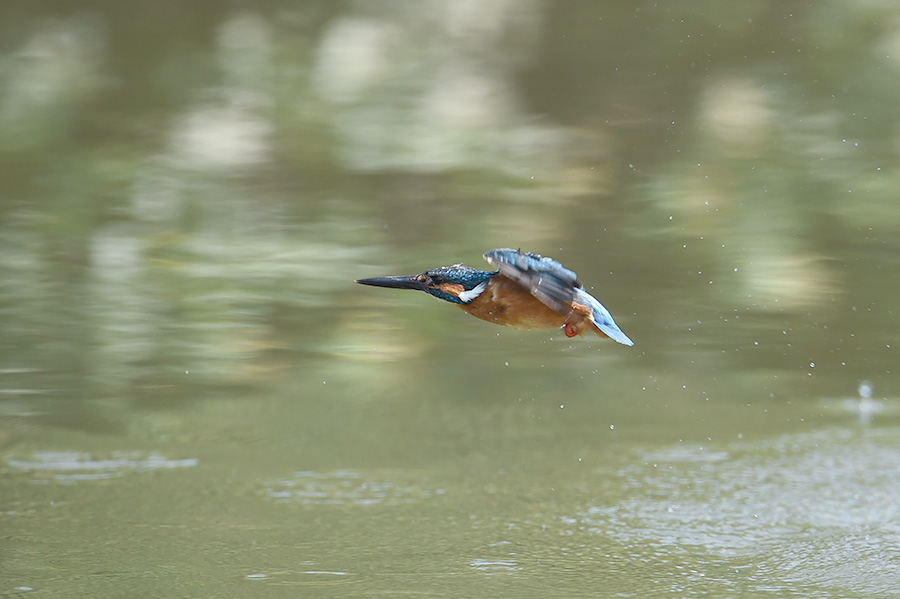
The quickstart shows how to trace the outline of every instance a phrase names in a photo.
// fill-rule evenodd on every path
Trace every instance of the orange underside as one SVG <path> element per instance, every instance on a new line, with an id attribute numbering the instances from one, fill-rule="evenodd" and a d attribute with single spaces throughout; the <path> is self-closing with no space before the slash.
<path id="1" fill-rule="evenodd" d="M 566 327 L 566 335 L 571 337 L 582 334 L 587 330 L 591 330 L 602 336 L 607 336 L 594 326 L 590 310 L 582 304 L 574 303 L 571 310 L 566 313 L 559 313 L 543 303 L 516 282 L 503 276 L 495 276 L 491 280 L 486 290 L 469 304 L 460 306 L 463 310 L 480 319 L 505 326 L 523 329 L 545 329 Z"/>

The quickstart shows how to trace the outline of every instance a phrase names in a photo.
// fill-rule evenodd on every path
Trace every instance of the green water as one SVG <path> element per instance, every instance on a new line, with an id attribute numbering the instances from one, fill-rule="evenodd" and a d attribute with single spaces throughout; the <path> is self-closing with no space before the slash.
<path id="1" fill-rule="evenodd" d="M 180 3 L 10 5 L 0 8 L 0 594 L 49 597 L 372 596 L 495 597 L 895 597 L 900 579 L 900 380 L 895 372 L 900 280 L 900 49 L 899 9 L 891 3 L 521 3 Z M 423 294 L 357 286 L 352 280 L 463 262 L 481 269 L 484 250 L 514 246 L 552 256 L 577 272 L 636 345 L 495 327 Z M 858 396 L 862 380 L 871 381 L 871 399 Z"/>

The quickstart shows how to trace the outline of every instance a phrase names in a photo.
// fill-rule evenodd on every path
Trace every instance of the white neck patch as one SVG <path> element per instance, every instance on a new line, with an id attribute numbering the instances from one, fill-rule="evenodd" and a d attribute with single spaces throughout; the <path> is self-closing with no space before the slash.
<path id="1" fill-rule="evenodd" d="M 487 286 L 487 282 L 486 281 L 479 284 L 471 290 L 463 291 L 458 294 L 458 298 L 464 303 L 468 303 L 475 299 L 482 293 L 483 293 Z"/>

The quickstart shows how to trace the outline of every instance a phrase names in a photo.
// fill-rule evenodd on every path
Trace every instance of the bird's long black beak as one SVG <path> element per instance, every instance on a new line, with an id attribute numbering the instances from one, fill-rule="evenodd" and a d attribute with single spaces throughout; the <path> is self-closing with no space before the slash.
<path id="1" fill-rule="evenodd" d="M 408 289 L 424 291 L 427 289 L 426 284 L 418 279 L 418 275 L 411 275 L 407 276 L 389 276 L 360 279 L 356 280 L 357 283 L 367 285 L 381 287 L 401 289 Z"/>

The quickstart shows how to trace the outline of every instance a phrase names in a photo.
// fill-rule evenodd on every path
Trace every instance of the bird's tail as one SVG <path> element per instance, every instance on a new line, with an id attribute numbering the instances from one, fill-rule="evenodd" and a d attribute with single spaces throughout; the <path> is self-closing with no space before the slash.
<path id="1" fill-rule="evenodd" d="M 594 324 L 598 330 L 608 337 L 622 344 L 629 346 L 633 346 L 634 342 L 618 327 L 610 313 L 597 299 L 580 288 L 576 289 L 576 301 L 591 307 Z"/>

